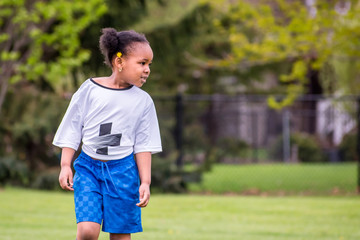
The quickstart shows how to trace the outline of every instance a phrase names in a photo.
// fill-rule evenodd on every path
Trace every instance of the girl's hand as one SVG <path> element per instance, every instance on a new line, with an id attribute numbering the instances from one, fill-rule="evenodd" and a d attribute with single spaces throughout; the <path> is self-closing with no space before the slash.
<path id="1" fill-rule="evenodd" d="M 140 202 L 136 204 L 139 207 L 146 207 L 148 205 L 150 197 L 150 188 L 149 184 L 144 184 L 146 183 L 142 184 L 141 183 L 139 190 L 140 198 Z"/>
<path id="2" fill-rule="evenodd" d="M 70 191 L 74 191 L 73 186 L 73 174 L 72 170 L 70 166 L 62 166 L 61 169 L 59 177 L 59 182 L 62 189 Z"/>

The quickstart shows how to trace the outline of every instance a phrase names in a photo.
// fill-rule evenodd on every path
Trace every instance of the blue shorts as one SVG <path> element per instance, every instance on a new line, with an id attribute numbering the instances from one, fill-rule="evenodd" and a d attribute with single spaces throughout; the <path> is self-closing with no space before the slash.
<path id="1" fill-rule="evenodd" d="M 129 233 L 142 232 L 141 215 L 141 208 L 135 205 L 139 202 L 139 175 L 137 166 L 133 154 L 119 160 L 113 160 L 106 162 L 95 160 L 83 152 L 81 153 L 74 163 L 74 168 L 76 172 L 74 178 L 74 194 L 75 210 L 77 223 L 89 221 L 102 224 L 102 231 L 112 233 Z"/>

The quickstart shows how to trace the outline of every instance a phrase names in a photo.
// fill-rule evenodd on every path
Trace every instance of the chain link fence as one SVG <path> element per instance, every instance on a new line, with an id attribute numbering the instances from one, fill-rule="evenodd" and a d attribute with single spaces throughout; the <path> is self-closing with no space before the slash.
<path id="1" fill-rule="evenodd" d="M 358 157 L 358 130 L 357 126 L 358 106 L 358 98 L 353 96 L 339 98 L 310 95 L 304 96 L 296 100 L 292 106 L 279 110 L 271 109 L 267 103 L 268 96 L 262 95 L 238 95 L 234 96 L 222 95 L 178 95 L 173 97 L 154 97 L 158 112 L 165 152 L 176 150 L 177 155 L 173 162 L 180 168 L 189 168 L 200 167 L 204 169 L 209 169 L 213 166 L 227 165 L 236 166 L 274 164 L 324 164 L 322 165 L 348 163 L 352 164 L 351 171 L 354 187 L 357 183 L 356 164 Z M 226 171 L 218 174 L 225 174 L 227 179 L 235 179 L 239 176 L 230 176 L 230 172 Z M 214 176 L 220 179 L 225 176 Z"/>

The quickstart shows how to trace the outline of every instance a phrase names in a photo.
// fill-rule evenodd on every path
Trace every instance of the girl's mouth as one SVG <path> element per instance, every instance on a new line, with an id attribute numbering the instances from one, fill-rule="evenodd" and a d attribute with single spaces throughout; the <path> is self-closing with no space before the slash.
<path id="1" fill-rule="evenodd" d="M 142 83 L 146 83 L 147 77 L 142 77 L 140 78 Z"/>

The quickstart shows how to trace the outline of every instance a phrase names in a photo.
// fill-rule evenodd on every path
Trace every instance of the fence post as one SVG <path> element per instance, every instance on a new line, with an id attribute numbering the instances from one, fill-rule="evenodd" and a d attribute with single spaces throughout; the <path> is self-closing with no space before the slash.
<path id="1" fill-rule="evenodd" d="M 291 157 L 290 154 L 290 114 L 288 109 L 284 109 L 282 113 L 282 118 L 283 142 L 283 161 L 285 162 L 289 162 Z"/>
<path id="2" fill-rule="evenodd" d="M 175 113 L 176 119 L 175 132 L 174 130 L 176 146 L 178 152 L 178 156 L 176 162 L 176 164 L 179 169 L 182 168 L 183 164 L 183 106 L 183 95 L 180 93 L 178 93 L 175 98 Z"/>
<path id="3" fill-rule="evenodd" d="M 252 131 L 253 147 L 253 163 L 257 163 L 258 161 L 258 145 L 259 147 L 258 140 L 258 116 L 256 110 L 257 109 L 253 110 L 251 114 L 252 118 L 251 123 L 252 127 Z"/>
<path id="4" fill-rule="evenodd" d="M 357 153 L 357 193 L 360 194 L 360 96 L 358 96 L 357 99 L 357 134 L 357 141 L 356 145 Z"/>

